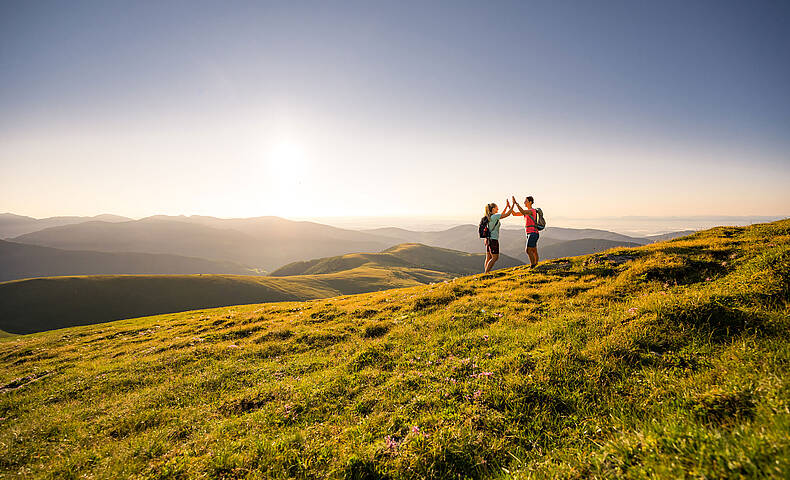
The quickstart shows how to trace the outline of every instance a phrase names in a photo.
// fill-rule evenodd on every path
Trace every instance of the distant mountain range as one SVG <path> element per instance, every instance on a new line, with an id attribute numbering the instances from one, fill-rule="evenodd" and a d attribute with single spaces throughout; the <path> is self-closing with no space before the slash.
<path id="1" fill-rule="evenodd" d="M 382 228 L 362 231 L 348 230 L 311 222 L 297 222 L 275 217 L 228 219 L 200 216 L 155 216 L 137 220 L 108 215 L 93 217 L 57 217 L 37 219 L 10 214 L 0 214 L 0 233 L 26 232 L 9 239 L 13 243 L 53 248 L 59 251 L 29 250 L 4 244 L 0 251 L 0 266 L 6 266 L 0 280 L 38 276 L 136 273 L 159 274 L 216 273 L 245 274 L 273 271 L 295 262 L 305 262 L 363 252 L 378 252 L 403 243 L 414 243 L 471 253 L 483 253 L 483 244 L 477 233 L 477 225 L 462 225 L 438 232 L 424 232 L 393 228 Z M 641 245 L 690 233 L 686 231 L 652 237 L 632 237 L 604 230 L 549 227 L 541 233 L 539 248 L 543 259 L 591 253 L 605 247 Z M 524 235 L 519 220 L 504 224 L 500 240 L 501 254 L 525 262 Z M 135 256 L 130 253 L 164 255 L 160 257 Z"/>
<path id="2" fill-rule="evenodd" d="M 96 221 L 115 222 L 130 221 L 130 218 L 114 215 L 104 214 L 91 217 L 73 216 L 67 216 L 53 217 L 38 219 L 32 217 L 17 215 L 9 213 L 0 213 L 0 239 L 10 238 L 52 227 L 82 223 L 89 221 Z"/>
<path id="3" fill-rule="evenodd" d="M 378 254 L 349 255 L 293 264 L 277 276 L 210 275 L 101 275 L 34 278 L 0 283 L 0 330 L 13 333 L 28 333 L 70 326 L 90 324 L 134 317 L 230 305 L 323 298 L 438 282 L 481 271 L 484 255 L 459 252 L 421 245 L 412 244 L 397 246 Z M 516 259 L 503 258 L 498 267 L 520 265 Z"/>
<path id="4" fill-rule="evenodd" d="M 208 217 L 173 217 L 157 216 L 125 222 L 112 222 L 94 221 L 48 228 L 16 237 L 12 241 L 62 249 L 113 252 L 135 252 L 180 255 L 217 261 L 236 262 L 253 268 L 270 270 L 294 261 L 349 253 L 381 250 L 400 242 L 363 233 L 309 222 L 296 222 L 274 217 L 261 217 L 245 219 L 220 219 Z"/>
<path id="5" fill-rule="evenodd" d="M 605 248 L 637 246 L 684 236 L 695 232 L 691 230 L 646 237 L 633 237 L 604 230 L 590 229 L 576 229 L 557 227 L 548 227 L 540 233 L 539 248 L 541 257 L 547 259 L 588 254 L 600 251 L 602 245 L 609 245 Z M 478 236 L 477 225 L 462 225 L 445 230 L 434 232 L 424 232 L 412 231 L 399 228 L 384 228 L 365 230 L 366 233 L 398 239 L 403 242 L 416 242 L 428 245 L 470 252 L 483 251 L 482 241 Z M 525 235 L 523 227 L 517 227 L 515 221 L 510 226 L 505 219 L 500 235 L 500 249 L 503 254 L 525 261 L 529 260 L 524 253 L 525 243 Z M 597 242 L 593 240 L 603 240 L 608 242 Z"/>
<path id="6" fill-rule="evenodd" d="M 102 252 L 65 250 L 18 243 L 0 240 L 0 282 L 17 279 L 38 277 L 72 275 L 120 274 L 171 274 L 175 272 L 185 274 L 197 273 L 220 274 L 253 275 L 259 273 L 244 266 L 230 262 L 213 261 L 204 259 L 165 254 Z"/>

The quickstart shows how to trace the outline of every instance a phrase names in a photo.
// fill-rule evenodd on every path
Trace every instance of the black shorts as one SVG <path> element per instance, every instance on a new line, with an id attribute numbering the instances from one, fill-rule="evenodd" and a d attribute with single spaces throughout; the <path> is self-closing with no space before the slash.
<path id="1" fill-rule="evenodd" d="M 498 255 L 499 253 L 499 241 L 496 239 L 490 239 L 490 238 L 485 240 L 486 249 L 487 253 L 489 253 L 493 255 Z"/>
<path id="2" fill-rule="evenodd" d="M 537 247 L 537 243 L 539 238 L 539 233 L 534 232 L 536 233 L 528 233 L 527 236 L 527 247 L 529 248 L 533 248 Z"/>

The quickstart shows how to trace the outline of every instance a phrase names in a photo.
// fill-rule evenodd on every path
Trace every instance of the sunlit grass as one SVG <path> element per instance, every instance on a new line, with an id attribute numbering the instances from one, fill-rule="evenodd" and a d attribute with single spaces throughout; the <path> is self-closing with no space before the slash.
<path id="1" fill-rule="evenodd" d="M 597 478 L 786 478 L 790 473 L 790 351 L 788 337 L 790 277 L 790 220 L 746 228 L 719 228 L 670 242 L 542 263 L 537 269 L 518 268 L 417 287 L 305 302 L 239 306 L 143 318 L 16 337 L 0 342 L 0 387 L 0 472 L 10 478 L 285 478 L 289 477 L 406 478 Z"/>

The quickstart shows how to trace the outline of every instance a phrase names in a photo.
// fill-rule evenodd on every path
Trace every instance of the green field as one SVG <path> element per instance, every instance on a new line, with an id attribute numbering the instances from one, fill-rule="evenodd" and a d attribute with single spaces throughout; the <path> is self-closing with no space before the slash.
<path id="1" fill-rule="evenodd" d="M 743 228 L 721 227 L 670 242 L 542 263 L 536 270 L 521 267 L 415 287 L 313 301 L 247 305 L 150 317 L 20 336 L 0 341 L 0 476 L 7 478 L 644 478 L 790 478 L 790 220 Z"/>
<path id="2" fill-rule="evenodd" d="M 360 267 L 338 274 L 279 277 L 220 275 L 101 275 L 37 278 L 0 283 L 0 327 L 11 333 L 28 333 L 80 325 L 85 325 L 168 312 L 175 312 L 229 305 L 314 299 L 418 285 L 448 278 L 449 274 L 413 269 L 390 269 Z"/>
<path id="3" fill-rule="evenodd" d="M 0 283 L 0 329 L 15 333 L 27 333 L 136 317 L 214 307 L 254 303 L 305 300 L 376 291 L 392 288 L 415 286 L 449 279 L 482 270 L 483 254 L 473 254 L 414 244 L 403 244 L 380 253 L 345 255 L 292 264 L 288 276 L 269 277 L 238 275 L 94 275 L 34 278 Z M 519 261 L 503 256 L 498 266 L 520 265 Z M 299 268 L 309 264 L 313 268 Z"/>
<path id="4" fill-rule="evenodd" d="M 271 276 L 314 275 L 318 274 L 337 273 L 353 269 L 361 266 L 385 268 L 417 268 L 459 275 L 470 275 L 481 271 L 484 258 L 483 254 L 473 254 L 454 250 L 411 243 L 404 243 L 377 253 L 358 253 L 291 263 L 272 272 Z M 506 255 L 501 254 L 494 268 L 498 269 L 522 265 L 521 261 Z"/>

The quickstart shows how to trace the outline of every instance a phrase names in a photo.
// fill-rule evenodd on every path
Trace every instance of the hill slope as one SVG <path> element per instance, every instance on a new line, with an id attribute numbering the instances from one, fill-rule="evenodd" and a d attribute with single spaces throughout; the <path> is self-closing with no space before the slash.
<path id="1" fill-rule="evenodd" d="M 583 239 L 565 241 L 539 248 L 540 259 L 554 259 L 564 257 L 584 255 L 592 253 L 596 253 L 618 247 L 636 247 L 640 244 L 630 242 L 626 242 L 615 240 L 585 238 Z"/>
<path id="2" fill-rule="evenodd" d="M 309 302 L 243 306 L 130 320 L 32 335 L 1 341 L 0 400 L 0 472 L 32 478 L 90 477 L 95 478 L 461 478 L 787 478 L 790 474 L 788 393 L 790 389 L 790 220 L 745 228 L 719 228 L 671 242 L 545 263 L 536 269 L 516 268 L 435 285 Z"/>
<path id="3" fill-rule="evenodd" d="M 238 264 L 165 254 L 127 253 L 80 251 L 65 250 L 17 243 L 0 240 L 0 282 L 17 279 L 47 276 L 112 274 L 189 274 L 194 273 L 252 275 L 257 274 L 253 270 Z"/>
<path id="4" fill-rule="evenodd" d="M 400 245 L 379 254 L 357 254 L 318 260 L 312 268 L 302 268 L 298 274 L 276 277 L 229 275 L 96 275 L 38 278 L 0 283 L 0 329 L 14 333 L 27 333 L 79 325 L 84 325 L 134 317 L 229 305 L 313 299 L 417 285 L 444 280 L 482 270 L 483 256 L 419 245 Z M 26 249 L 55 250 L 42 247 L 8 243 Z M 499 262 L 506 266 L 519 265 L 518 261 L 505 258 Z M 161 257 L 147 254 L 126 254 L 133 258 Z M 72 254 L 83 254 L 92 252 L 66 252 Z"/>
<path id="5" fill-rule="evenodd" d="M 84 250 L 108 252 L 135 252 L 179 255 L 239 263 L 256 268 L 270 270 L 297 260 L 365 251 L 376 251 L 401 243 L 395 240 L 309 222 L 295 222 L 275 217 L 263 217 L 247 219 L 218 219 L 210 217 L 169 217 L 159 216 L 132 221 L 115 223 L 94 221 L 45 229 L 14 238 L 15 242 L 72 250 Z"/>
<path id="6" fill-rule="evenodd" d="M 335 273 L 365 265 L 372 267 L 410 267 L 462 275 L 468 275 L 481 272 L 483 260 L 483 254 L 474 254 L 418 244 L 402 244 L 378 253 L 359 253 L 292 263 L 274 271 L 269 275 L 276 276 Z M 497 269 L 523 265 L 520 261 L 502 254 L 495 266 Z"/>

